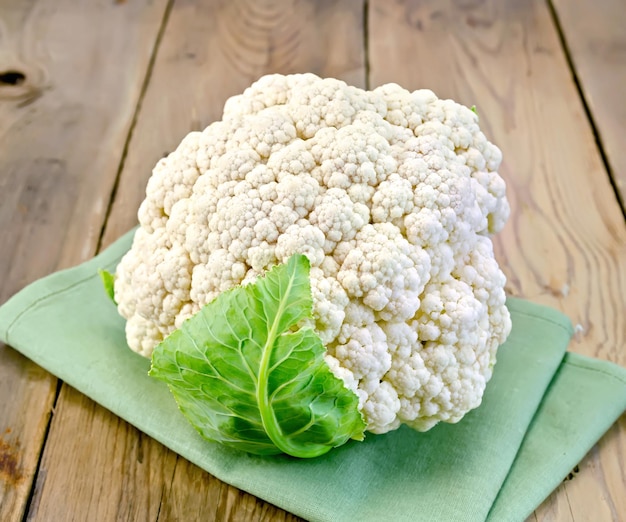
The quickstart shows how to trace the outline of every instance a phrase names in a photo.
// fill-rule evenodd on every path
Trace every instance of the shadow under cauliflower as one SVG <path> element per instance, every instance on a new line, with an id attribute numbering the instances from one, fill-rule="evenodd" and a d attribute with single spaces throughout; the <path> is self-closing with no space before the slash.
<path id="1" fill-rule="evenodd" d="M 326 360 L 332 372 L 357 394 L 368 431 L 381 434 L 405 424 L 423 432 L 441 421 L 455 422 L 480 403 L 494 364 L 497 350 L 512 328 L 503 290 L 505 279 L 495 260 L 490 236 L 502 228 L 509 215 L 504 182 L 497 172 L 502 154 L 481 132 L 475 112 L 450 100 L 439 100 L 429 89 L 410 92 L 392 83 L 367 92 L 340 81 L 305 75 L 267 75 L 225 104 L 223 119 L 198 132 L 191 132 L 173 153 L 156 164 L 138 215 L 140 224 L 133 245 L 116 270 L 115 296 L 120 314 L 127 319 L 126 334 L 130 348 L 149 358 L 154 347 L 209 301 L 234 286 L 247 283 L 297 252 L 310 258 L 315 328 L 327 348 Z"/>

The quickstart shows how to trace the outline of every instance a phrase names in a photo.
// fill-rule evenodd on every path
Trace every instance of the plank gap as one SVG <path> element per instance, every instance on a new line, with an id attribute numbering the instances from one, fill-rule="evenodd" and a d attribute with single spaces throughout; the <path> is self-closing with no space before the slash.
<path id="1" fill-rule="evenodd" d="M 613 191 L 625 221 L 626 221 L 626 202 L 622 197 L 617 184 L 617 177 L 610 164 L 599 129 L 584 92 L 581 80 L 572 57 L 572 53 L 556 10 L 553 0 L 546 0 L 547 6 L 566 60 L 571 73 L 577 91 L 593 134 L 596 146 L 610 182 Z"/>
<path id="2" fill-rule="evenodd" d="M 32 521 L 31 512 L 33 505 L 36 512 L 40 497 L 41 489 L 44 485 L 39 483 L 40 475 L 40 470 L 48 438 L 52 425 L 53 418 L 57 405 L 63 383 L 62 379 L 57 379 L 54 399 L 50 413 L 45 428 L 33 476 L 33 478 L 22 516 L 22 522 Z"/>
<path id="3" fill-rule="evenodd" d="M 169 482 L 167 484 L 167 489 L 164 487 L 161 493 L 161 496 L 159 500 L 159 504 L 156 515 L 155 522 L 161 522 L 161 510 L 163 506 L 164 500 L 167 502 L 167 498 L 169 497 L 173 487 L 176 476 L 176 469 L 178 465 L 181 458 L 180 455 L 176 455 L 174 464 Z"/>
<path id="4" fill-rule="evenodd" d="M 124 144 L 114 182 L 111 191 L 98 239 L 94 255 L 98 254 L 102 248 L 103 240 L 109 219 L 118 190 L 121 175 L 125 165 L 131 139 L 137 123 L 142 106 L 150 81 L 162 39 L 166 29 L 175 0 L 168 0 L 152 51 L 148 64 L 137 102 Z"/>
<path id="5" fill-rule="evenodd" d="M 369 40 L 369 0 L 364 0 L 363 5 L 363 41 L 364 61 L 365 89 L 368 90 L 370 89 L 370 63 Z"/>

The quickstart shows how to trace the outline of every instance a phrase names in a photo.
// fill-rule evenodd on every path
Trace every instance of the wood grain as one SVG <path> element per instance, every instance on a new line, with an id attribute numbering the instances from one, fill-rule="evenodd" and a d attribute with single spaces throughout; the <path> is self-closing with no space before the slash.
<path id="1" fill-rule="evenodd" d="M 270 504 L 266 503 L 251 495 L 238 490 L 203 471 L 188 461 L 179 457 L 171 483 L 160 509 L 158 520 L 163 521 L 191 520 L 216 521 L 238 521 L 242 522 L 255 521 L 297 522 L 302 519 L 285 512 Z"/>
<path id="2" fill-rule="evenodd" d="M 28 515 L 28 520 L 80 521 L 157 520 L 161 501 L 172 479 L 177 456 L 149 437 L 140 433 L 122 420 L 96 404 L 88 398 L 67 385 L 63 385 L 58 402 Z M 82 420 L 80 427 L 62 420 L 77 414 Z M 51 464 L 50 455 L 62 456 L 63 464 Z"/>
<path id="3" fill-rule="evenodd" d="M 11 522 L 21 521 L 32 483 L 54 402 L 57 382 L 55 378 L 12 349 L 0 344 L 0 397 L 9 398 L 0 402 L 0 520 Z"/>
<path id="4" fill-rule="evenodd" d="M 505 159 L 501 171 L 507 182 L 512 211 L 510 222 L 496 241 L 497 255 L 508 277 L 508 292 L 563 310 L 582 330 L 569 349 L 624 365 L 626 361 L 626 231 L 624 219 L 598 151 L 547 5 L 539 0 L 484 1 L 480 0 L 416 1 L 394 1 L 372 0 L 369 5 L 370 82 L 372 86 L 392 81 L 410 88 L 431 88 L 441 97 L 451 97 L 467 105 L 476 104 L 485 133 L 502 148 Z M 626 417 L 621 418 L 581 464 L 580 474 L 566 483 L 537 513 L 538 520 L 567 520 L 563 514 L 571 512 L 574 520 L 617 521 L 626 511 L 623 470 L 626 466 Z"/>
<path id="5" fill-rule="evenodd" d="M 0 243 L 4 246 L 0 255 L 0 303 L 34 279 L 93 256 L 108 200 L 139 94 L 155 36 L 164 8 L 164 0 L 133 2 L 132 6 L 115 5 L 113 1 L 79 2 L 68 0 L 3 0 L 0 6 Z M 0 521 L 22 520 L 56 395 L 56 379 L 8 347 L 0 346 L 0 396 L 7 400 L 0 401 Z"/>
<path id="6" fill-rule="evenodd" d="M 136 223 L 136 213 L 153 165 L 165 153 L 172 150 L 189 130 L 202 128 L 221 115 L 221 108 L 228 97 L 241 91 L 262 74 L 273 72 L 287 73 L 311 71 L 323 75 L 339 77 L 358 85 L 364 85 L 363 2 L 355 0 L 233 1 L 182 0 L 174 3 L 128 150 L 104 236 L 103 246 L 108 244 Z M 30 515 L 33 520 L 136 520 L 133 515 L 142 512 L 140 519 L 169 521 L 184 520 L 278 520 L 293 521 L 297 518 L 219 481 L 145 437 L 106 411 L 64 386 L 52 424 L 37 486 L 37 500 Z M 137 439 L 143 440 L 143 464 L 137 464 Z M 80 472 L 80 480 L 63 480 Z M 132 498 L 133 508 L 120 506 Z"/>
<path id="7" fill-rule="evenodd" d="M 173 150 L 189 131 L 202 129 L 221 116 L 223 104 L 228 97 L 239 93 L 263 74 L 309 72 L 339 78 L 358 86 L 365 86 L 365 74 L 363 40 L 363 2 L 359 0 L 324 1 L 294 0 L 286 4 L 279 0 L 248 1 L 204 0 L 184 0 L 176 2 L 160 51 L 141 115 L 129 149 L 110 218 L 104 234 L 104 247 L 136 224 L 136 212 L 145 195 L 145 186 L 153 167 L 160 158 Z"/>
<path id="8" fill-rule="evenodd" d="M 623 152 L 626 123 L 626 104 L 624 100 L 624 90 L 626 86 L 626 31 L 623 24 L 626 19 L 626 3 L 622 0 L 601 0 L 590 2 L 583 0 L 553 0 L 552 2 L 583 94 L 590 110 L 611 170 L 616 188 L 620 192 L 622 205 L 626 212 L 626 157 Z"/>

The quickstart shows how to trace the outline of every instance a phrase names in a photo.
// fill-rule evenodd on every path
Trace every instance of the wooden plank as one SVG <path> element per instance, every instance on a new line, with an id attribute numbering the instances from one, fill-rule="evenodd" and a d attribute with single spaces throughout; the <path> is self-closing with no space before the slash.
<path id="1" fill-rule="evenodd" d="M 501 171 L 507 182 L 513 217 L 496 241 L 497 256 L 508 278 L 508 292 L 563 310 L 582 330 L 569 349 L 625 365 L 626 320 L 626 226 L 598 151 L 547 5 L 539 0 L 477 1 L 369 1 L 369 45 L 370 81 L 373 86 L 392 81 L 411 89 L 429 87 L 441 97 L 451 97 L 467 105 L 476 104 L 484 132 L 503 149 L 504 160 Z M 562 488 L 537 514 L 539 520 L 554 520 L 547 511 L 561 514 L 571 511 L 575 520 L 618 520 L 626 511 L 622 471 L 626 466 L 626 417 L 622 417 L 581 464 L 579 474 Z"/>
<path id="2" fill-rule="evenodd" d="M 218 1 L 185 0 L 174 3 L 155 64 L 153 73 L 132 138 L 104 238 L 105 246 L 136 223 L 136 211 L 144 195 L 145 185 L 154 164 L 165 152 L 173 149 L 189 130 L 202 128 L 221 115 L 221 108 L 228 97 L 239 92 L 261 75 L 268 72 L 312 72 L 341 78 L 358 85 L 364 85 L 363 2 L 359 0 L 321 1 L 297 0 L 288 4 L 276 1 Z M 293 516 L 221 482 L 180 458 L 175 463 L 172 454 L 156 443 L 147 439 L 103 409 L 76 397 L 77 393 L 64 386 L 59 399 L 59 408 L 53 419 L 49 440 L 41 466 L 43 479 L 38 483 L 36 505 L 30 516 L 36 520 L 62 519 L 70 510 L 74 520 L 91 520 L 96 512 L 99 520 L 132 519 L 137 512 L 146 520 L 297 520 Z M 143 464 L 138 464 L 137 439 L 143 440 Z M 78 474 L 81 480 L 63 480 Z M 133 507 L 122 507 L 123 503 L 132 501 Z"/>
<path id="3" fill-rule="evenodd" d="M 626 104 L 624 100 L 624 89 L 626 85 L 626 32 L 623 27 L 626 16 L 626 3 L 622 0 L 600 0 L 593 2 L 582 0 L 553 0 L 552 2 L 582 91 L 594 122 L 609 165 L 611 169 L 616 188 L 620 194 L 622 205 L 626 213 L 626 157 L 623 153 L 623 137 L 626 130 Z"/>
<path id="4" fill-rule="evenodd" d="M 168 521 L 187 520 L 239 521 L 246 522 L 259 520 L 277 522 L 296 522 L 300 519 L 233 487 L 220 481 L 211 475 L 200 470 L 193 464 L 182 458 L 178 458 L 175 472 L 166 500 L 162 503 L 158 519 L 164 522 Z"/>
<path id="5" fill-rule="evenodd" d="M 0 303 L 30 281 L 56 270 L 93 256 L 101 229 L 104 215 L 141 88 L 144 75 L 165 5 L 165 0 L 144 0 L 123 6 L 112 1 L 78 2 L 71 0 L 4 0 L 0 5 L 0 241 L 4 248 L 0 260 Z M 8 347 L 0 346 L 0 521 L 22 520 L 56 394 L 56 379 Z"/>
<path id="6" fill-rule="evenodd" d="M 10 348 L 0 344 L 0 412 L 0 519 L 12 522 L 21 521 L 26 504 L 54 402 L 56 387 L 56 379 L 52 376 Z"/>
<path id="7" fill-rule="evenodd" d="M 55 412 L 28 515 L 29 520 L 59 521 L 70 520 L 100 521 L 129 520 L 157 520 L 161 499 L 171 482 L 176 462 L 176 454 L 166 450 L 152 439 L 142 434 L 120 419 L 67 385 L 63 385 Z M 81 425 L 62 422 L 73 412 L 80 412 Z M 64 462 L 59 463 L 54 460 L 56 456 Z"/>
<path id="8" fill-rule="evenodd" d="M 145 185 L 156 162 L 174 148 L 189 131 L 203 129 L 212 121 L 220 119 L 224 102 L 227 98 L 241 92 L 258 77 L 270 72 L 290 73 L 313 72 L 325 76 L 336 77 L 358 86 L 365 86 L 363 37 L 362 24 L 363 4 L 361 0 L 322 1 L 296 0 L 287 9 L 277 0 L 227 2 L 212 0 L 185 0 L 176 2 L 154 73 L 154 78 L 145 100 L 146 109 L 140 119 L 128 153 L 111 217 L 105 231 L 104 245 L 109 244 L 137 223 L 136 212 L 145 195 Z"/>

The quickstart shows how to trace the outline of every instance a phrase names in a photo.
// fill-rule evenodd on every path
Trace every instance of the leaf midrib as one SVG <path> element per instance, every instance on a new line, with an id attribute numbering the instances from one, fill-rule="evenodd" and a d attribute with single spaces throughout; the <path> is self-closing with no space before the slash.
<path id="1" fill-rule="evenodd" d="M 278 324 L 284 312 L 286 303 L 290 294 L 294 278 L 294 274 L 290 272 L 288 285 L 286 290 L 279 302 L 279 306 L 272 320 L 271 328 L 269 329 L 266 340 L 262 348 L 262 353 L 257 388 L 257 400 L 264 428 L 272 441 L 280 450 L 285 451 L 284 437 L 270 404 L 268 393 L 268 387 L 271 353 L 277 337 Z"/>
<path id="2" fill-rule="evenodd" d="M 257 393 L 257 399 L 263 425 L 270 439 L 282 452 L 292 455 L 297 455 L 304 458 L 316 457 L 328 452 L 333 447 L 320 444 L 311 443 L 306 447 L 292 443 L 282 432 L 270 403 L 268 392 L 269 373 L 273 370 L 270 366 L 272 350 L 277 338 L 278 325 L 283 314 L 297 274 L 295 268 L 288 263 L 291 269 L 287 289 L 283 294 L 269 330 L 266 341 L 263 346 L 263 351 L 260 366 Z M 305 425 L 304 431 L 310 427 Z M 298 430 L 299 434 L 304 430 Z"/>

